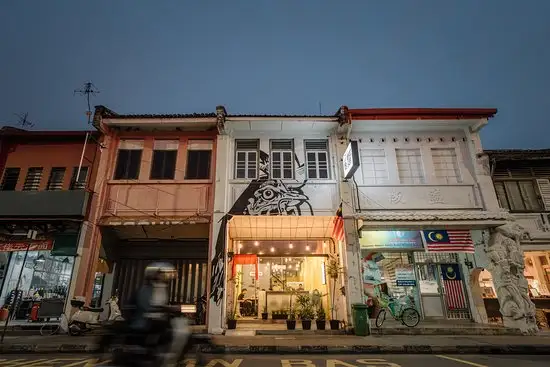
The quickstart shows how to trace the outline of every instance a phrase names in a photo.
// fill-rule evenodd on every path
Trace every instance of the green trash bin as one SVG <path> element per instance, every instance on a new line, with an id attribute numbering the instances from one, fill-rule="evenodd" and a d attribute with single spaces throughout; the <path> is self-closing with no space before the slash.
<path id="1" fill-rule="evenodd" d="M 366 336 L 370 335 L 370 324 L 368 314 L 368 306 L 365 304 L 357 303 L 352 305 L 353 317 L 354 332 L 356 336 Z"/>

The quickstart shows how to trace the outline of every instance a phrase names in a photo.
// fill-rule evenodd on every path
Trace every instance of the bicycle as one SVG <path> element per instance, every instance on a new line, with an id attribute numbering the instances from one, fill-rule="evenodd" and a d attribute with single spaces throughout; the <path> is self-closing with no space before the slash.
<path id="1" fill-rule="evenodd" d="M 379 328 L 383 325 L 386 317 L 386 310 L 388 310 L 393 318 L 397 321 L 399 321 L 408 327 L 415 327 L 420 321 L 420 314 L 414 307 L 414 302 L 409 296 L 405 296 L 398 299 L 388 298 L 380 298 L 381 307 L 382 306 L 377 316 L 375 323 L 376 327 Z"/>

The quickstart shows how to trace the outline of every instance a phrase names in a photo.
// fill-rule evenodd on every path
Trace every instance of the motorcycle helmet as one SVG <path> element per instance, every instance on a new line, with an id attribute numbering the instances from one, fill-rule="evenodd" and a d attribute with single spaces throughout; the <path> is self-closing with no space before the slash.
<path id="1" fill-rule="evenodd" d="M 153 281 L 159 281 L 168 283 L 169 282 L 176 277 L 177 272 L 175 268 L 172 264 L 163 262 L 157 262 L 149 264 L 145 269 L 145 273 L 144 276 L 146 280 Z"/>

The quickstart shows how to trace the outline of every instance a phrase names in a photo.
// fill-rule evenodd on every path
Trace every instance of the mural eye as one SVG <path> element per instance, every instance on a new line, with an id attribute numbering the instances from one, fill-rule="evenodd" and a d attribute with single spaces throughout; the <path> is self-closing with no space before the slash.
<path id="1" fill-rule="evenodd" d="M 269 200 L 273 198 L 275 196 L 273 190 L 269 189 L 268 190 L 264 190 L 262 193 L 262 195 L 265 200 Z"/>

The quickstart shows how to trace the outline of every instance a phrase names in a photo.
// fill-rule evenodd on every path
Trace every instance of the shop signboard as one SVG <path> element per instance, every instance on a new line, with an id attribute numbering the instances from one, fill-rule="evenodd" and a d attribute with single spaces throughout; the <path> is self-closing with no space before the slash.
<path id="1" fill-rule="evenodd" d="M 0 252 L 5 252 L 26 251 L 27 249 L 30 251 L 45 251 L 52 250 L 53 246 L 53 240 L 41 240 L 39 241 L 30 241 L 8 242 L 0 242 Z"/>
<path id="2" fill-rule="evenodd" d="M 416 286 L 416 278 L 413 266 L 411 265 L 400 265 L 395 268 L 396 286 Z"/>
<path id="3" fill-rule="evenodd" d="M 342 157 L 343 163 L 344 179 L 348 179 L 352 178 L 354 174 L 360 165 L 359 158 L 359 154 L 357 141 L 350 141 Z"/>
<path id="4" fill-rule="evenodd" d="M 390 250 L 415 250 L 420 251 L 424 249 L 420 231 L 362 231 L 362 235 L 359 240 L 361 249 Z"/>

